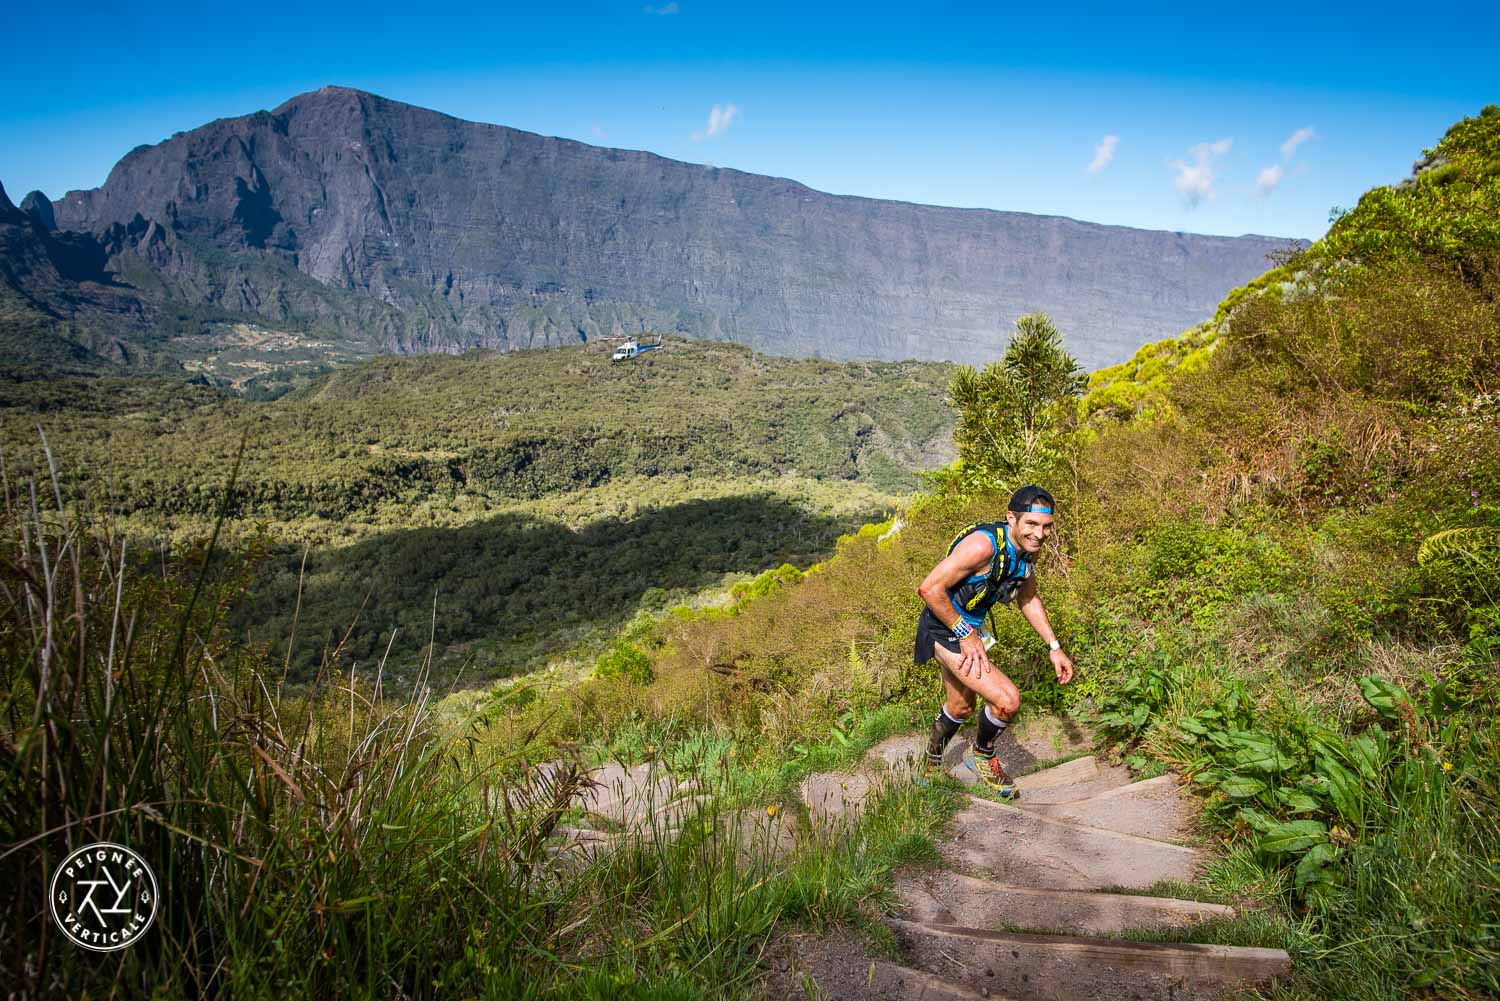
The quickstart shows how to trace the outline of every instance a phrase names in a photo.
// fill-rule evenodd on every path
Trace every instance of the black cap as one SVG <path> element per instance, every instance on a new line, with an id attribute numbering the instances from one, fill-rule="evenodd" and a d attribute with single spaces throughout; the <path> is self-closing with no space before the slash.
<path id="1" fill-rule="evenodd" d="M 1008 507 L 1009 512 L 1022 513 L 1030 512 L 1039 513 L 1052 513 L 1055 506 L 1052 496 L 1044 489 L 1035 485 L 1026 485 L 1014 492 L 1009 500 Z"/>

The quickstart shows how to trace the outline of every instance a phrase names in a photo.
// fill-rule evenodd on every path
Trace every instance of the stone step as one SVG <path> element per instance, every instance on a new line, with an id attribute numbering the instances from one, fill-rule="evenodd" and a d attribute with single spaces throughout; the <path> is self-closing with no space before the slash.
<path id="1" fill-rule="evenodd" d="M 1017 785 L 1034 795 L 1044 791 L 1056 788 L 1073 788 L 1085 782 L 1095 780 L 1100 774 L 1099 762 L 1095 755 L 1086 755 L 1018 778 Z"/>
<path id="2" fill-rule="evenodd" d="M 858 771 L 817 773 L 805 779 L 800 791 L 814 825 L 858 816 L 867 800 L 883 779 L 906 780 L 925 760 L 927 738 L 920 734 L 907 734 L 889 738 L 869 749 Z M 1043 803 L 1080 799 L 1130 782 L 1129 770 L 1100 764 L 1092 755 L 1020 778 L 1017 783 L 1024 791 L 1023 801 L 1034 795 Z M 968 743 L 957 738 L 946 748 L 945 763 L 948 774 L 967 784 L 974 784 L 977 776 L 963 762 Z M 1016 741 L 1002 740 L 999 753 L 1004 764 L 1007 756 L 1005 748 L 1010 747 L 1012 760 L 1034 760 Z"/>
<path id="3" fill-rule="evenodd" d="M 1193 808 L 1176 775 L 1166 775 L 1106 790 L 1086 799 L 1057 803 L 1037 803 L 1023 795 L 1016 805 L 1043 816 L 1163 841 L 1175 841 L 1186 837 L 1192 826 Z"/>
<path id="4" fill-rule="evenodd" d="M 858 998 L 862 1001 L 983 1001 L 986 997 L 993 1001 L 1009 1001 L 1004 996 L 996 994 L 992 989 L 986 992 L 953 981 L 943 976 L 877 959 L 872 961 L 865 970 L 850 970 L 858 982 L 850 985 L 855 989 L 845 993 L 830 990 L 825 977 L 818 980 L 829 998 Z"/>
<path id="5" fill-rule="evenodd" d="M 641 823 L 669 801 L 676 784 L 670 773 L 646 763 L 628 767 L 612 762 L 590 772 L 592 784 L 579 798 L 579 805 L 586 811 L 625 827 L 632 827 Z"/>
<path id="6" fill-rule="evenodd" d="M 693 795 L 698 791 L 698 783 L 691 779 L 681 783 L 664 767 L 652 761 L 628 767 L 612 762 L 590 771 L 590 787 L 580 794 L 576 802 L 587 812 L 628 829 L 642 825 L 679 799 Z"/>
<path id="7" fill-rule="evenodd" d="M 1090 755 L 1026 774 L 1019 773 L 1006 766 L 1007 772 L 1022 791 L 1019 801 L 1023 803 L 1052 804 L 1086 799 L 1132 782 L 1132 776 L 1127 768 L 1107 764 Z M 961 748 L 960 754 L 950 760 L 946 757 L 947 774 L 966 785 L 976 785 L 977 778 L 973 770 L 969 768 Z M 1000 752 L 1001 764 L 1005 766 L 1005 755 Z"/>
<path id="8" fill-rule="evenodd" d="M 1050 818 L 1016 807 L 970 796 L 967 806 L 953 819 L 951 837 L 940 843 L 940 852 L 957 867 L 1008 884 L 1040 888 L 1096 890 L 1110 888 L 1144 889 L 1162 880 L 1192 881 L 1196 853 L 1188 847 Z"/>
<path id="9" fill-rule="evenodd" d="M 801 787 L 802 798 L 807 807 L 809 819 L 814 827 L 825 826 L 832 822 L 854 820 L 862 812 L 865 802 L 887 778 L 865 771 L 849 773 L 829 772 L 811 774 L 805 779 Z"/>
<path id="10" fill-rule="evenodd" d="M 1128 769 L 1121 766 L 1112 766 L 1089 755 L 1016 779 L 1016 785 L 1022 791 L 1017 805 L 1046 805 L 1083 800 L 1132 783 L 1132 777 Z"/>
<path id="11" fill-rule="evenodd" d="M 758 996 L 769 998 L 805 999 L 811 997 L 856 1001 L 973 1001 L 987 997 L 994 1001 L 1008 1001 L 991 986 L 970 987 L 942 974 L 906 967 L 874 954 L 868 941 L 845 930 L 833 929 L 819 934 L 794 933 L 773 950 L 767 961 L 768 972 Z M 817 992 L 808 990 L 808 980 L 817 985 Z"/>
<path id="12" fill-rule="evenodd" d="M 890 924 L 916 967 L 939 972 L 945 981 L 1043 1001 L 1157 1001 L 1201 1001 L 1291 974 L 1291 962 L 1283 950 L 1206 945 L 1148 943 L 994 931 L 958 926 L 892 920 Z"/>
<path id="13" fill-rule="evenodd" d="M 555 858 L 561 856 L 568 862 L 581 866 L 586 865 L 611 851 L 617 845 L 620 835 L 588 829 L 559 826 L 553 830 L 554 840 L 546 848 L 548 854 Z"/>
<path id="14" fill-rule="evenodd" d="M 726 832 L 726 836 L 736 839 L 738 858 L 746 864 L 759 860 L 782 860 L 791 855 L 798 846 L 798 832 L 793 817 L 779 807 L 771 814 L 765 808 L 756 807 L 739 810 L 732 817 L 733 830 Z"/>
<path id="15" fill-rule="evenodd" d="M 705 825 L 715 822 L 715 815 L 711 805 L 714 799 L 706 795 L 683 795 L 658 806 L 649 816 L 644 818 L 631 829 L 640 835 L 649 839 L 676 840 L 691 826 L 700 831 L 707 830 Z"/>
<path id="16" fill-rule="evenodd" d="M 1093 734 L 1081 725 L 1067 718 L 1049 715 L 1024 714 L 1010 726 L 1003 737 L 997 742 L 997 752 L 1003 765 L 1011 775 L 1019 776 L 1035 772 L 1042 763 L 1088 750 L 1094 743 Z"/>
<path id="17" fill-rule="evenodd" d="M 920 766 L 923 761 L 928 738 L 925 734 L 907 733 L 891 737 L 873 746 L 866 754 L 864 760 L 866 764 L 877 764 L 889 770 L 897 772 L 907 772 Z"/>
<path id="18" fill-rule="evenodd" d="M 1078 890 L 1044 889 L 1003 884 L 946 871 L 931 872 L 907 871 L 897 875 L 896 892 L 905 909 L 904 917 L 912 921 L 997 929 L 1001 928 L 1076 934 L 1114 934 L 1129 931 L 1188 927 L 1206 920 L 1234 918 L 1233 907 L 1175 899 Z"/>

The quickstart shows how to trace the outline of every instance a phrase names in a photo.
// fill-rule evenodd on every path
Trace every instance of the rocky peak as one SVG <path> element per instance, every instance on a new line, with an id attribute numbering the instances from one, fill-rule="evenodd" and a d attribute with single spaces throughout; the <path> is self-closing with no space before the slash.
<path id="1" fill-rule="evenodd" d="M 19 210 L 48 231 L 56 230 L 56 226 L 53 205 L 49 198 L 39 190 L 33 190 L 23 200 Z"/>
<path id="2" fill-rule="evenodd" d="M 9 199 L 1 182 L 0 185 L 0 223 L 8 223 L 13 224 L 25 222 L 24 216 Z"/>
<path id="3" fill-rule="evenodd" d="M 313 135 L 326 139 L 358 140 L 363 136 L 368 120 L 379 104 L 394 104 L 372 94 L 346 87 L 328 86 L 318 90 L 296 96 L 279 106 L 270 113 L 279 123 L 283 132 L 293 132 L 303 135 Z"/>

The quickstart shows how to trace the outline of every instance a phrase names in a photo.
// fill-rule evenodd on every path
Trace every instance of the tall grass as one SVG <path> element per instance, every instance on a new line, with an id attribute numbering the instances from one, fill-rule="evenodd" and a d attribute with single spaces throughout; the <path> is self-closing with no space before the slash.
<path id="1" fill-rule="evenodd" d="M 287 697 L 279 665 L 232 645 L 221 625 L 244 584 L 247 566 L 216 551 L 213 539 L 152 571 L 133 558 L 122 538 L 68 506 L 52 477 L 5 482 L 4 558 L 0 565 L 0 683 L 4 686 L 0 763 L 6 806 L 0 817 L 0 876 L 15 894 L 0 936 L 9 982 L 35 994 L 145 993 L 165 987 L 192 994 L 305 993 L 312 996 L 428 993 L 462 952 L 476 904 L 489 916 L 487 947 L 522 964 L 526 953 L 545 946 L 554 909 L 532 886 L 547 837 L 584 779 L 575 766 L 502 786 L 494 779 L 504 760 L 478 758 L 436 732 L 423 683 L 399 698 L 335 675 L 337 651 L 330 653 L 317 691 L 309 697 Z M 126 843 L 156 870 L 161 895 L 156 925 L 141 942 L 105 961 L 72 948 L 53 925 L 44 897 L 47 875 L 69 849 L 98 839 Z"/>

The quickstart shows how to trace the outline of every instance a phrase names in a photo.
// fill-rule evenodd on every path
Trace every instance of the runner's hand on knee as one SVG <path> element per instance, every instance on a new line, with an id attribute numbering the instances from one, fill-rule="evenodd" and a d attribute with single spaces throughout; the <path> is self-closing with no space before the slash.
<path id="1" fill-rule="evenodd" d="M 965 678 L 971 678 L 983 676 L 983 664 L 985 657 L 982 647 L 976 648 L 977 644 L 967 643 L 968 637 L 960 642 L 960 668 Z"/>

